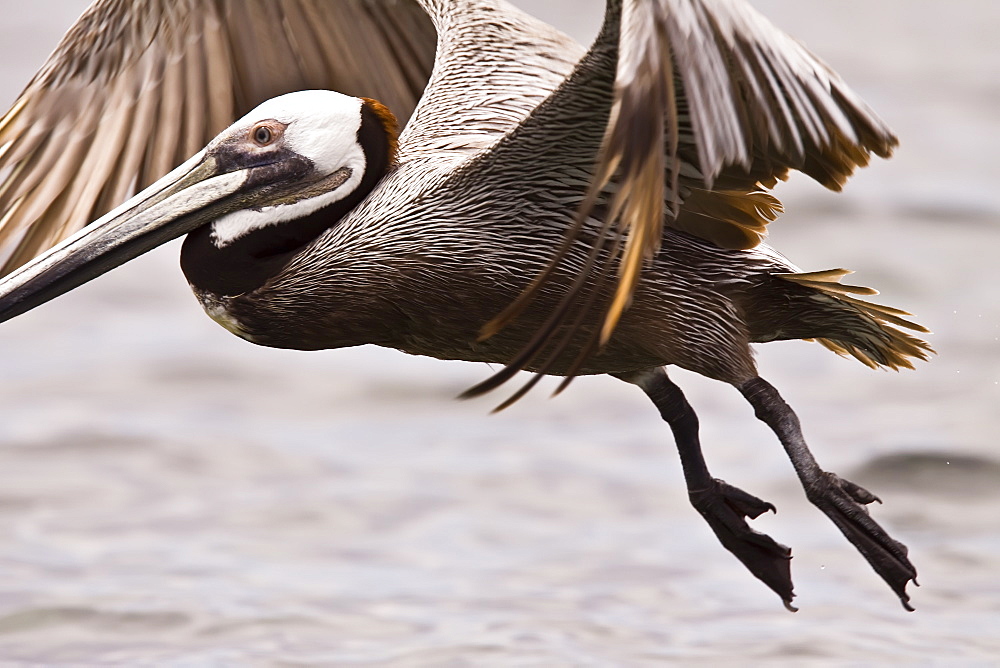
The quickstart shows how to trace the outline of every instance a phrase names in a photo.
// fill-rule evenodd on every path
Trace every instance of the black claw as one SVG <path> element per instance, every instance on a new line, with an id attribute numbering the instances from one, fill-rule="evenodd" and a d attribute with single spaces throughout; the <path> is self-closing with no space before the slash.
<path id="1" fill-rule="evenodd" d="M 827 472 L 826 474 L 832 483 L 839 486 L 857 502 L 866 505 L 875 502 L 882 504 L 881 499 L 867 490 L 856 484 L 840 477 L 835 474 Z"/>
<path id="2" fill-rule="evenodd" d="M 793 612 L 797 610 L 791 603 L 794 594 L 790 571 L 791 550 L 765 534 L 755 531 L 747 525 L 745 518 L 757 518 L 766 511 L 777 512 L 773 505 L 717 479 L 713 479 L 713 484 L 709 488 L 689 492 L 691 503 L 706 520 L 724 547 L 740 560 L 753 574 L 781 597 L 786 608 Z"/>
<path id="3" fill-rule="evenodd" d="M 720 494 L 724 497 L 725 503 L 738 513 L 750 518 L 755 519 L 766 512 L 776 513 L 776 507 L 772 504 L 718 479 L 714 479 L 714 485 L 709 491 L 716 494 Z"/>
<path id="4" fill-rule="evenodd" d="M 809 500 L 827 515 L 897 595 L 906 611 L 914 611 L 905 588 L 910 581 L 916 582 L 916 569 L 909 560 L 906 546 L 890 537 L 886 531 L 871 517 L 863 504 L 879 501 L 877 497 L 859 486 L 830 473 L 825 473 L 814 484 L 808 485 L 807 494 Z"/>

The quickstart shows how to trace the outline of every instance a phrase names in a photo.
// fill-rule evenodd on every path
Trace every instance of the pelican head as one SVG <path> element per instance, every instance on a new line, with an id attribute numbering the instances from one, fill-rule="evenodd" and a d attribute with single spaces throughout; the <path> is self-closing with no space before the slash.
<path id="1" fill-rule="evenodd" d="M 0 322 L 8 320 L 82 284 L 170 240 L 189 233 L 182 250 L 182 268 L 195 291 L 223 295 L 241 294 L 259 286 L 297 251 L 335 223 L 370 191 L 395 161 L 395 119 L 385 107 L 373 100 L 351 97 L 330 91 L 311 90 L 288 94 L 266 101 L 214 138 L 203 150 L 137 195 L 0 281 Z"/>

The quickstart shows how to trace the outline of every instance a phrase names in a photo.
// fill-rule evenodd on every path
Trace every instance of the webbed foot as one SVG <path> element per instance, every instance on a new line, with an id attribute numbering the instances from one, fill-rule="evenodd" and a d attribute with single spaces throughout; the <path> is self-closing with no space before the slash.
<path id="1" fill-rule="evenodd" d="M 791 550 L 770 537 L 751 528 L 746 522 L 746 518 L 755 519 L 767 511 L 777 512 L 773 505 L 758 498 L 719 479 L 713 479 L 710 488 L 689 491 L 690 502 L 706 520 L 724 547 L 739 559 L 752 573 L 780 596 L 786 608 L 792 611 L 798 610 L 790 604 L 794 596 L 790 570 Z"/>
<path id="2" fill-rule="evenodd" d="M 908 558 L 906 546 L 892 538 L 870 515 L 866 506 L 874 501 L 881 502 L 876 496 L 858 485 L 829 472 L 822 471 L 820 476 L 805 485 L 806 497 L 828 516 L 897 595 L 906 611 L 914 611 L 905 587 L 911 580 L 916 584 L 916 570 Z"/>

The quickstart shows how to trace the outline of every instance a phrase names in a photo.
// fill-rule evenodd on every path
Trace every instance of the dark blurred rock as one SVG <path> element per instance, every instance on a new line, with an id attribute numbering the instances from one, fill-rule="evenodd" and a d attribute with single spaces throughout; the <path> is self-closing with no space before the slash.
<path id="1" fill-rule="evenodd" d="M 1000 462 L 976 455 L 932 450 L 918 452 L 896 453 L 877 457 L 855 471 L 851 477 L 860 484 L 885 489 L 897 489 L 924 494 L 929 493 L 953 496 L 967 496 L 1000 495 Z"/>

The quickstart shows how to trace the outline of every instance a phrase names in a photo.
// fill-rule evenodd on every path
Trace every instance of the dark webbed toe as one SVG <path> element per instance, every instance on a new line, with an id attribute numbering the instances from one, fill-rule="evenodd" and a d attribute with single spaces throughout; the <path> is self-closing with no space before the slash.
<path id="1" fill-rule="evenodd" d="M 865 505 L 875 501 L 881 502 L 877 497 L 863 488 L 832 473 L 825 472 L 805 486 L 808 499 L 828 516 L 897 595 L 905 609 L 913 611 L 905 588 L 911 580 L 916 584 L 916 571 L 909 559 L 906 546 L 892 538 L 870 515 Z"/>
<path id="2" fill-rule="evenodd" d="M 706 520 L 724 547 L 737 557 L 752 573 L 780 596 L 788 610 L 796 611 L 790 602 L 794 596 L 790 570 L 791 550 L 770 537 L 751 528 L 746 522 L 746 517 L 753 519 L 768 511 L 776 512 L 773 505 L 718 479 L 713 479 L 711 487 L 689 491 L 690 502 Z"/>

